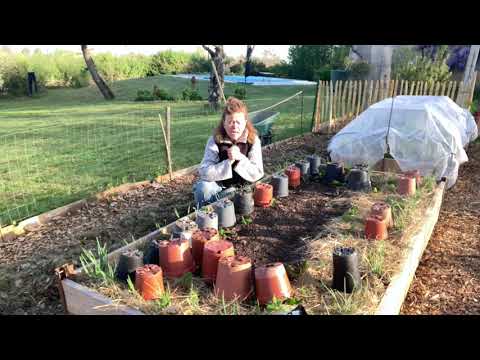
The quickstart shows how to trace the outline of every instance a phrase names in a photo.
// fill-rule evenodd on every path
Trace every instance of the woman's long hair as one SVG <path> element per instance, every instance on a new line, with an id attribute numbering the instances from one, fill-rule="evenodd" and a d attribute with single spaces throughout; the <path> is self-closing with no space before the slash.
<path id="1" fill-rule="evenodd" d="M 230 115 L 234 113 L 241 112 L 245 113 L 246 123 L 246 128 L 248 131 L 248 137 L 247 139 L 248 143 L 253 144 L 255 140 L 257 133 L 255 128 L 249 118 L 248 114 L 248 110 L 246 104 L 242 101 L 234 97 L 228 97 L 225 108 L 221 117 L 220 123 L 214 131 L 214 137 L 220 136 L 223 137 L 229 137 L 224 127 L 224 121 L 227 115 Z"/>

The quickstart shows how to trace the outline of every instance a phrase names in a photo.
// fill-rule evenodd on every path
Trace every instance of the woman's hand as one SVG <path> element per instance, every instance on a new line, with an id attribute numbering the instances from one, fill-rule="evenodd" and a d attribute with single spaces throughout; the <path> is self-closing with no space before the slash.
<path id="1" fill-rule="evenodd" d="M 243 155 L 240 150 L 237 146 L 234 145 L 227 150 L 228 157 L 230 161 L 231 164 L 236 161 L 242 160 L 243 156 Z"/>

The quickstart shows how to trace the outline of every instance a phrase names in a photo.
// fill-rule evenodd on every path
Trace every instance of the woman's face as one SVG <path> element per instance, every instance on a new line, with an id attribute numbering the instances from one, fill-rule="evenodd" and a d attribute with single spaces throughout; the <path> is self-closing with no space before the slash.
<path id="1" fill-rule="evenodd" d="M 235 113 L 226 115 L 224 122 L 224 127 L 226 132 L 230 139 L 234 141 L 238 140 L 243 133 L 245 129 L 247 120 L 245 114 L 242 112 Z"/>

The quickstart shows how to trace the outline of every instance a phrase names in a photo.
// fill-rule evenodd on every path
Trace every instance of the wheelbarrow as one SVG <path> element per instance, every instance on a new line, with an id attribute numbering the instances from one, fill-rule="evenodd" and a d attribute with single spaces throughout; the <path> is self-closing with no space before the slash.
<path id="1" fill-rule="evenodd" d="M 250 119 L 258 133 L 262 146 L 270 144 L 272 141 L 273 134 L 272 133 L 272 128 L 273 124 L 276 119 L 280 114 L 280 112 L 270 111 L 264 111 L 260 110 L 255 112 L 250 113 Z"/>

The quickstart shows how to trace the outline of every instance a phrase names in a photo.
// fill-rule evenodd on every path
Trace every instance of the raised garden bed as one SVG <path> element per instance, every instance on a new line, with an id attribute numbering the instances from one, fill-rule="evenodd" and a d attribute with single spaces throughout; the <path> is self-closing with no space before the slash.
<path id="1" fill-rule="evenodd" d="M 250 314 L 285 312 L 300 303 L 309 314 L 353 314 L 398 313 L 422 252 L 426 245 L 437 219 L 444 189 L 444 182 L 437 185 L 430 179 L 425 181 L 414 196 L 407 197 L 396 194 L 396 176 L 383 173 L 373 173 L 372 178 L 373 192 L 367 193 L 348 190 L 338 182 L 330 185 L 323 184 L 318 177 L 312 179 L 305 175 L 299 188 L 290 189 L 287 197 L 274 199 L 269 207 L 255 207 L 255 211 L 249 216 L 238 216 L 236 225 L 228 229 L 220 229 L 221 238 L 233 242 L 236 255 L 249 257 L 254 268 L 271 262 L 281 262 L 285 265 L 293 290 L 293 297 L 283 303 L 275 300 L 264 308 L 257 304 L 255 297 L 243 302 L 235 301 L 223 301 L 215 296 L 212 285 L 204 282 L 197 274 L 188 273 L 180 279 L 166 280 L 165 293 L 156 301 L 144 301 L 134 290 L 132 285 L 121 285 L 110 280 L 109 275 L 89 277 L 82 270 L 61 272 L 61 285 L 67 311 L 72 314 Z M 332 289 L 332 253 L 339 245 L 355 248 L 358 253 L 361 285 L 351 294 Z M 374 202 L 385 201 L 391 205 L 395 227 L 389 229 L 388 239 L 382 241 L 365 239 L 364 224 Z M 146 250 L 152 240 L 168 238 L 175 225 L 170 224 L 108 255 L 108 259 L 113 268 L 121 253 L 128 249 Z M 195 212 L 185 218 L 195 219 Z"/>

